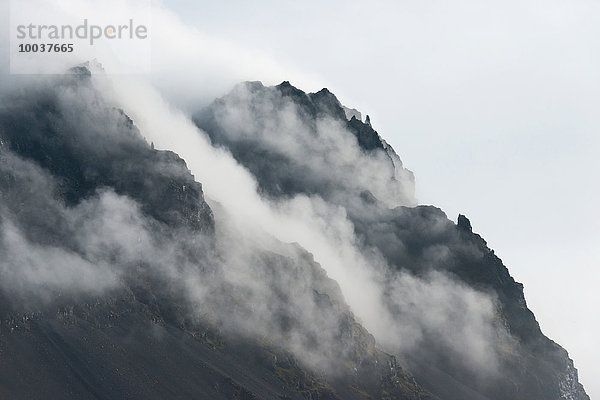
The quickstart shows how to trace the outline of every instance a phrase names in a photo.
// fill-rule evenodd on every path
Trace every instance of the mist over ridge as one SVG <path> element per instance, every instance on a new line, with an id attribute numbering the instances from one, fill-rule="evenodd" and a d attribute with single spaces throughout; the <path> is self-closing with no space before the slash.
<path id="1" fill-rule="evenodd" d="M 240 84 L 191 118 L 167 102 L 149 83 L 132 79 L 117 85 L 84 67 L 74 69 L 71 74 L 34 83 L 35 91 L 15 91 L 6 97 L 0 115 L 2 335 L 16 349 L 21 338 L 34 337 L 53 351 L 59 349 L 70 368 L 78 371 L 76 382 L 87 381 L 88 392 L 124 395 L 120 374 L 110 375 L 114 385 L 101 386 L 102 371 L 79 369 L 82 358 L 103 366 L 101 353 L 72 340 L 73 332 L 105 332 L 112 344 L 138 356 L 135 345 L 121 340 L 117 330 L 131 333 L 132 343 L 173 343 L 174 352 L 184 353 L 188 344 L 219 375 L 206 398 L 242 398 L 247 392 L 259 398 L 361 398 L 363 392 L 377 398 L 587 398 L 567 353 L 542 334 L 519 285 L 462 215 L 456 225 L 437 207 L 416 205 L 413 175 L 367 120 L 347 116 L 342 105 L 328 89 L 308 94 L 286 82 L 267 88 L 257 81 Z M 156 373 L 151 362 L 126 372 L 135 378 Z M 3 371 L 11 370 L 18 351 L 0 365 Z M 86 393 L 86 384 L 73 383 L 71 389 Z M 0 385 L 0 392 L 15 393 L 13 385 Z M 270 383 L 258 387 L 261 376 Z"/>

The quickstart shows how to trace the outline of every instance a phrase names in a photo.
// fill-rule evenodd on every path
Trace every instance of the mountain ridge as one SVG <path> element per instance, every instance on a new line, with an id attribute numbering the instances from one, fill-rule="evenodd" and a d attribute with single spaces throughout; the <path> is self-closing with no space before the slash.
<path id="1" fill-rule="evenodd" d="M 496 312 L 507 320 L 497 322 L 507 333 L 506 342 L 498 347 L 508 346 L 530 355 L 516 363 L 528 364 L 527 370 L 546 371 L 535 378 L 545 382 L 528 394 L 517 394 L 509 385 L 523 385 L 527 373 L 522 369 L 500 384 L 493 388 L 479 388 L 492 397 L 494 393 L 503 393 L 501 398 L 537 397 L 550 398 L 576 396 L 587 398 L 581 386 L 571 385 L 570 391 L 577 394 L 564 393 L 563 382 L 574 382 L 574 370 L 566 352 L 543 335 L 535 318 L 526 305 L 522 284 L 515 282 L 508 270 L 480 236 L 473 231 L 467 218 L 460 214 L 457 225 L 447 220 L 445 214 L 435 207 L 420 206 L 412 207 L 401 206 L 389 207 L 390 202 L 382 202 L 377 198 L 375 185 L 366 180 L 364 186 L 341 201 L 334 199 L 335 203 L 344 205 L 364 252 L 376 252 L 385 259 L 392 269 L 426 277 L 432 271 L 444 271 L 471 287 L 491 294 L 495 299 Z M 327 89 L 323 89 L 315 102 L 313 94 L 307 94 L 285 82 L 270 88 L 254 83 L 248 93 L 239 93 L 239 87 L 194 116 L 195 123 L 208 134 L 213 142 L 226 147 L 240 163 L 251 171 L 261 186 L 273 185 L 275 179 L 286 182 L 278 187 L 306 187 L 302 179 L 294 186 L 297 176 L 285 169 L 276 176 L 269 172 L 269 165 L 254 163 L 259 153 L 251 154 L 256 145 L 248 145 L 247 137 L 262 138 L 270 134 L 260 126 L 251 126 L 256 132 L 239 134 L 235 129 L 246 130 L 245 126 L 228 125 L 228 104 L 234 104 L 236 109 L 245 107 L 253 117 L 260 120 L 266 115 L 275 120 L 283 119 L 282 112 L 287 106 L 286 99 L 291 98 L 293 103 L 299 103 L 297 114 L 308 132 L 305 137 L 325 137 L 328 133 L 319 132 L 319 119 L 324 116 L 347 123 L 347 132 L 352 134 L 363 154 L 385 150 L 385 143 L 369 123 L 360 121 L 353 115 L 348 119 L 342 105 Z M 310 196 L 335 197 L 330 195 L 330 185 L 326 183 L 303 193 Z M 289 156 L 287 148 L 270 145 L 270 157 L 279 162 Z M 500 354 L 501 363 L 506 363 L 506 369 L 513 372 L 519 370 L 510 354 Z M 560 368 L 566 372 L 560 384 L 550 384 L 555 379 L 552 368 Z M 440 259 L 430 260 L 428 252 L 441 248 L 447 253 Z M 451 362 L 442 362 L 443 369 L 452 370 L 458 367 Z M 329 113 L 305 112 L 312 107 L 317 109 L 335 110 Z M 284 197 L 291 194 L 267 190 L 270 195 Z M 320 106 L 320 98 L 327 99 L 326 106 Z M 399 196 L 395 201 L 400 204 L 406 199 Z M 388 154 L 399 158 L 392 148 Z M 463 380 L 472 374 L 465 370 Z M 222 121 L 220 125 L 214 126 L 216 118 Z M 264 106 L 265 97 L 270 104 Z M 239 143 L 245 146 L 241 152 Z M 307 114 L 309 121 L 303 120 Z M 398 305 L 390 304 L 392 309 Z"/>
<path id="2" fill-rule="evenodd" d="M 209 207 L 200 184 L 177 153 L 153 149 L 124 111 L 107 102 L 93 86 L 85 67 L 58 81 L 49 81 L 36 92 L 17 93 L 0 112 L 0 249 L 4 257 L 0 261 L 0 353 L 0 395 L 9 397 L 98 398 L 322 399 L 587 398 L 567 353 L 545 338 L 525 302 L 522 289 L 464 216 L 455 225 L 437 207 L 414 206 L 414 177 L 370 124 L 346 116 L 342 105 L 328 89 L 308 95 L 286 82 L 272 89 L 255 82 L 242 84 L 193 118 L 214 143 L 225 148 L 255 176 L 263 196 L 276 202 L 304 195 L 327 208 L 342 209 L 356 239 L 355 247 L 369 256 L 385 294 L 382 310 L 402 323 L 390 325 L 391 337 L 377 338 L 362 325 L 336 283 L 307 250 L 265 236 L 265 247 L 248 246 L 243 232 L 230 232 L 221 224 L 228 211 Z M 451 333 L 417 314 L 439 308 L 438 293 L 452 306 L 440 310 L 453 318 L 463 313 L 484 318 L 467 327 L 489 329 L 472 337 L 478 339 L 508 331 L 509 336 L 482 344 L 480 350 L 499 351 L 499 364 L 511 367 L 489 385 L 474 374 L 466 349 L 454 347 Z M 412 347 L 399 346 L 412 333 L 401 329 L 404 324 L 421 331 Z M 490 309 L 474 309 L 470 297 L 484 302 Z M 493 289 L 497 303 L 486 293 Z"/>

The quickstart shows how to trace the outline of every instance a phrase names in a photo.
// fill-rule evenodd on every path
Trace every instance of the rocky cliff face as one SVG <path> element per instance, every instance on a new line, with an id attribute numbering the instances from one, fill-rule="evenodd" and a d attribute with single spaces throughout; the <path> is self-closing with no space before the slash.
<path id="1" fill-rule="evenodd" d="M 0 398 L 107 398 L 302 399 L 357 399 L 365 396 L 419 399 L 428 396 L 394 358 L 378 349 L 374 339 L 355 319 L 336 285 L 305 250 L 267 238 L 268 247 L 242 245 L 243 237 L 215 225 L 214 214 L 204 199 L 201 186 L 175 153 L 156 150 L 144 140 L 130 118 L 121 110 L 107 103 L 93 86 L 88 69 L 81 68 L 58 80 L 50 80 L 5 98 L 0 113 L 0 354 Z"/>
<path id="2" fill-rule="evenodd" d="M 391 147 L 369 125 L 354 118 L 347 120 L 342 106 L 335 96 L 325 88 L 317 93 L 307 94 L 285 82 L 273 88 L 264 87 L 260 82 L 248 82 L 239 85 L 229 94 L 215 101 L 212 106 L 197 113 L 193 120 L 208 133 L 214 144 L 225 147 L 257 177 L 258 183 L 264 195 L 278 197 L 283 196 L 288 197 L 298 194 L 317 194 L 329 202 L 346 205 L 349 193 L 353 196 L 364 191 L 370 191 L 381 201 L 389 205 L 415 205 L 413 173 L 404 168 L 400 159 Z"/>
<path id="3" fill-rule="evenodd" d="M 431 280 L 432 274 L 441 274 L 491 298 L 489 318 L 484 324 L 489 331 L 484 347 L 470 346 L 470 331 L 454 337 L 451 333 L 421 319 L 419 343 L 407 350 L 391 342 L 384 346 L 387 350 L 404 358 L 416 376 L 429 390 L 442 398 L 554 399 L 565 398 L 587 398 L 583 389 L 572 377 L 572 363 L 563 349 L 543 335 L 524 298 L 522 285 L 514 281 L 507 269 L 479 235 L 473 233 L 470 221 L 463 215 L 459 216 L 457 225 L 448 220 L 441 210 L 428 206 L 405 207 L 414 203 L 412 173 L 404 169 L 398 155 L 373 129 L 369 120 L 363 122 L 350 112 L 326 89 L 314 94 L 306 94 L 286 82 L 274 87 L 265 87 L 255 82 L 242 85 L 197 114 L 194 120 L 216 143 L 229 149 L 235 158 L 252 172 L 266 195 L 284 197 L 298 192 L 321 197 L 344 207 L 363 253 L 375 253 L 385 260 L 385 303 L 396 321 L 409 321 L 415 318 L 413 304 L 407 304 L 398 294 L 415 297 L 396 284 L 403 274 Z M 348 153 L 357 152 L 356 163 L 370 166 L 379 173 L 389 174 L 385 180 L 364 179 L 350 167 L 341 165 L 342 171 L 313 171 L 311 158 L 315 151 L 320 158 L 330 151 L 327 141 L 332 135 Z M 468 311 L 458 298 L 449 298 L 454 302 L 444 312 L 461 314 Z M 489 355 L 486 361 L 470 359 L 478 350 Z M 248 121 L 291 121 L 271 125 L 244 123 Z M 475 369 L 484 370 L 494 364 L 490 375 L 480 375 Z M 351 180 L 352 185 L 345 185 L 332 195 L 332 188 Z M 397 329 L 397 341 L 402 342 L 403 329 Z M 435 292 L 418 299 L 425 303 Z M 279 168 L 280 165 L 294 165 L 289 168 Z M 241 124 L 238 115 L 246 116 Z M 297 138 L 295 132 L 301 132 L 302 138 Z M 370 159 L 363 164 L 361 157 Z M 269 140 L 277 138 L 274 146 Z M 291 144 L 281 145 L 289 139 Z"/>
<path id="4" fill-rule="evenodd" d="M 545 337 L 526 305 L 522 289 L 463 215 L 455 226 L 437 207 L 415 206 L 413 174 L 404 168 L 397 154 L 356 111 L 349 113 L 327 89 L 309 95 L 285 82 L 270 89 L 257 82 L 244 83 L 193 118 L 217 146 L 224 147 L 255 176 L 263 198 L 280 203 L 302 195 L 349 223 L 356 253 L 372 262 L 372 284 L 380 288 L 374 313 L 385 317 L 384 329 L 370 332 L 348 304 L 339 286 L 306 249 L 294 243 L 284 243 L 262 232 L 245 233 L 227 220 L 227 211 L 206 202 L 201 187 L 177 153 L 153 149 L 125 112 L 106 101 L 94 87 L 89 70 L 82 66 L 65 76 L 23 88 L 0 98 L 0 398 L 110 399 L 115 398 L 294 399 L 587 399 L 565 350 Z"/>

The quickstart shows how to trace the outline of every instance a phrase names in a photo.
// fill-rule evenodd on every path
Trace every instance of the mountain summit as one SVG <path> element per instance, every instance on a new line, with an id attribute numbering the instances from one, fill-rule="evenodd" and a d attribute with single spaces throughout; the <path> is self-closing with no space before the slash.
<path id="1" fill-rule="evenodd" d="M 373 129 L 369 117 L 363 122 L 326 89 L 307 94 L 285 82 L 270 88 L 255 82 L 240 85 L 196 115 L 193 121 L 210 136 L 213 143 L 227 148 L 238 161 L 252 172 L 262 189 L 270 196 L 285 197 L 298 192 L 321 197 L 344 207 L 362 252 L 376 254 L 384 259 L 384 304 L 397 323 L 417 320 L 420 336 L 416 345 L 405 351 L 401 343 L 406 330 L 401 326 L 385 349 L 404 358 L 420 382 L 441 398 L 471 398 L 463 388 L 473 389 L 486 398 L 587 398 L 577 379 L 576 372 L 565 351 L 543 335 L 533 315 L 526 305 L 521 284 L 514 281 L 507 269 L 482 238 L 472 231 L 470 220 L 459 214 L 457 226 L 448 220 L 442 210 L 429 206 L 415 206 L 413 173 L 404 168 L 397 154 Z M 438 304 L 432 309 L 409 303 L 403 296 L 418 297 L 406 291 L 405 283 L 397 277 L 407 273 L 430 283 L 422 288 L 433 291 L 417 298 L 427 304 L 434 298 L 439 274 L 452 281 L 451 285 L 462 286 L 487 295 L 493 311 L 478 316 L 485 327 L 468 321 L 471 307 L 459 293 L 448 294 L 448 305 Z M 445 318 L 458 318 L 454 323 L 439 324 L 413 314 L 424 311 L 434 313 L 447 313 Z M 326 160 L 333 150 L 340 155 L 330 164 L 313 160 Z M 343 154 L 352 154 L 351 165 L 333 164 L 344 159 Z M 481 335 L 472 343 L 470 334 L 478 330 Z M 482 360 L 475 356 L 476 352 L 486 353 Z M 479 373 L 488 369 L 495 370 L 488 375 Z M 394 331 L 393 324 L 386 329 Z"/>
<path id="2" fill-rule="evenodd" d="M 256 176 L 261 191 L 268 196 L 291 196 L 299 194 L 317 194 L 327 201 L 346 203 L 347 194 L 368 191 L 391 207 L 416 204 L 413 173 L 405 168 L 393 148 L 368 124 L 353 117 L 349 120 L 339 100 L 327 89 L 308 94 L 294 87 L 287 81 L 273 87 L 265 87 L 259 82 L 246 82 L 235 87 L 233 91 L 194 115 L 194 122 L 208 134 L 215 145 L 227 148 L 241 164 L 248 168 Z"/>

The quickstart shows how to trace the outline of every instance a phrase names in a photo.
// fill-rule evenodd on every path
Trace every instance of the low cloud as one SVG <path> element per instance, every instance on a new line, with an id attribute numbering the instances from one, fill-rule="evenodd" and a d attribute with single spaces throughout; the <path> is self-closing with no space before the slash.
<path id="1" fill-rule="evenodd" d="M 127 84 L 107 90 L 130 113 L 143 134 L 161 148 L 173 149 L 188 161 L 188 165 L 198 180 L 202 182 L 207 198 L 222 208 L 214 207 L 217 221 L 222 218 L 254 246 L 265 246 L 252 239 L 257 233 L 270 236 L 284 243 L 297 243 L 313 255 L 329 276 L 339 284 L 342 295 L 358 319 L 386 349 L 399 353 L 415 354 L 426 343 L 438 340 L 441 346 L 455 354 L 476 373 L 493 374 L 498 363 L 492 347 L 504 328 L 494 321 L 495 303 L 491 295 L 471 289 L 447 276 L 436 274 L 421 278 L 404 273 L 394 273 L 379 252 L 363 247 L 356 236 L 346 208 L 326 201 L 319 196 L 300 194 L 284 200 L 265 199 L 258 192 L 258 186 L 252 175 L 235 161 L 227 150 L 213 147 L 205 134 L 194 125 L 184 113 L 174 108 L 149 86 L 141 82 Z M 294 153 L 292 144 L 282 137 L 303 127 L 289 126 L 284 130 L 276 130 L 283 142 L 281 146 Z M 473 344 L 472 348 L 460 339 L 462 335 Z M 293 156 L 300 158 L 306 154 L 301 151 Z M 237 238 L 234 243 L 245 243 Z"/>
<path id="2" fill-rule="evenodd" d="M 356 192 L 367 190 L 390 208 L 415 201 L 398 186 L 388 185 L 397 172 L 381 154 L 364 155 L 340 123 L 326 118 L 317 121 L 318 140 L 309 139 L 311 134 L 291 103 L 278 110 L 261 110 L 270 117 L 262 126 L 232 104 L 222 116 L 233 127 L 262 143 L 267 149 L 283 153 L 319 180 L 337 182 L 340 187 L 330 199 L 314 193 L 297 194 L 282 200 L 263 198 L 254 176 L 225 149 L 214 147 L 207 135 L 195 126 L 185 109 L 225 91 L 237 81 L 265 76 L 270 81 L 284 77 L 279 66 L 249 51 L 205 36 L 182 24 L 167 11 L 155 14 L 167 35 L 154 38 L 161 55 L 150 83 L 141 78 L 92 77 L 96 89 L 111 100 L 107 103 L 93 90 L 68 85 L 57 87 L 60 116 L 73 131 L 85 126 L 81 139 L 85 151 L 94 149 L 93 154 L 128 154 L 128 121 L 111 104 L 123 109 L 149 143 L 177 152 L 187 163 L 214 209 L 217 225 L 215 248 L 204 236 L 186 229 L 167 236 L 167 229 L 136 200 L 107 188 L 95 188 L 72 204 L 57 196 L 58 181 L 53 184 L 47 172 L 5 151 L 2 157 L 22 169 L 5 165 L 18 183 L 2 194 L 2 246 L 7 255 L 0 263 L 3 291 L 20 295 L 34 293 L 49 302 L 59 292 L 100 294 L 132 285 L 140 271 L 165 280 L 171 292 L 180 290 L 200 318 L 206 316 L 228 332 L 239 331 L 254 337 L 267 336 L 290 347 L 300 359 L 313 366 L 326 367 L 344 349 L 339 327 L 351 311 L 385 349 L 400 354 L 418 354 L 432 341 L 455 354 L 474 371 L 488 372 L 498 366 L 491 349 L 500 329 L 494 319 L 494 297 L 462 285 L 448 276 L 435 273 L 422 277 L 394 271 L 379 252 L 362 244 L 349 217 Z M 190 250 L 194 245 L 204 249 L 201 255 Z M 323 306 L 323 294 L 334 300 Z M 22 87 L 15 79 L 6 85 Z M 166 174 L 176 175 L 165 163 Z M 191 57 L 188 63 L 172 62 Z"/>

